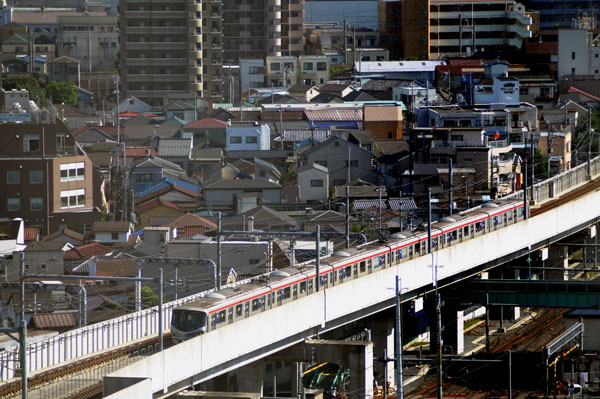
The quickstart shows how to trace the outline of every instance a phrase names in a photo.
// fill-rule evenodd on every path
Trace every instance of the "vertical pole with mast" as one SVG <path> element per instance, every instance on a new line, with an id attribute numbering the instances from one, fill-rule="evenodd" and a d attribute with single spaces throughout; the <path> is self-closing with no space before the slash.
<path id="1" fill-rule="evenodd" d="M 449 214 L 452 215 L 453 213 L 453 169 L 452 158 L 448 159 L 449 177 Z"/>
<path id="2" fill-rule="evenodd" d="M 27 329 L 25 317 L 25 270 L 24 251 L 19 252 L 20 274 L 20 316 L 21 320 L 20 329 L 21 327 L 20 336 L 20 358 L 21 374 L 22 396 L 23 399 L 28 399 L 28 385 L 27 381 L 28 379 L 27 374 L 28 369 L 27 360 Z"/>
<path id="3" fill-rule="evenodd" d="M 401 319 L 402 312 L 401 307 L 401 278 L 396 274 L 396 303 L 395 338 L 395 346 L 396 368 L 397 399 L 403 399 L 403 375 L 402 352 L 402 342 Z M 384 393 L 386 388 L 384 387 Z"/>
<path id="4" fill-rule="evenodd" d="M 221 248 L 221 229 L 222 231 L 221 222 L 221 212 L 218 212 L 217 215 L 218 220 L 217 227 L 217 263 L 216 284 L 217 290 L 221 290 L 221 259 L 222 255 Z"/>
<path id="5" fill-rule="evenodd" d="M 349 216 L 350 214 L 349 193 L 350 189 L 349 185 L 346 185 L 345 190 L 346 196 L 346 200 L 345 221 L 345 247 L 347 250 L 350 246 L 350 233 L 349 235 L 350 230 L 349 225 L 350 220 Z"/>

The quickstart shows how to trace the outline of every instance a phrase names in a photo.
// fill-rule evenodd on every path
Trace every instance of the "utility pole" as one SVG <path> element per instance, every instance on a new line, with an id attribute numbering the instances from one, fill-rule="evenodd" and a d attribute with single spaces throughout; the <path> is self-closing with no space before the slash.
<path id="1" fill-rule="evenodd" d="M 317 250 L 316 257 L 316 272 L 315 281 L 316 287 L 315 285 L 315 290 L 317 293 L 320 289 L 320 225 L 316 224 L 316 250 Z"/>
<path id="2" fill-rule="evenodd" d="M 217 227 L 217 267 L 216 284 L 217 290 L 221 290 L 221 260 L 222 256 L 221 245 L 221 232 L 222 228 L 221 223 L 221 212 L 218 212 L 217 215 L 218 220 Z"/>
<path id="3" fill-rule="evenodd" d="M 21 339 L 20 346 L 20 358 L 21 374 L 22 396 L 23 399 L 28 399 L 28 383 L 27 344 L 27 326 L 25 318 L 25 270 L 24 251 L 19 252 L 20 274 L 20 296 L 21 301 L 20 308 L 21 328 L 20 335 Z"/>
<path id="4" fill-rule="evenodd" d="M 344 51 L 344 64 L 348 65 L 347 54 L 347 50 L 348 52 L 347 45 L 347 23 L 345 19 L 344 20 L 344 25 L 343 29 L 344 41 L 343 45 Z"/>
<path id="5" fill-rule="evenodd" d="M 346 198 L 345 223 L 345 247 L 347 250 L 350 246 L 350 233 L 349 235 L 350 230 L 349 226 L 350 220 L 350 213 L 349 194 L 350 188 L 347 184 L 345 188 Z"/>
<path id="6" fill-rule="evenodd" d="M 402 345 L 401 317 L 402 313 L 401 304 L 401 278 L 396 274 L 396 314 L 395 337 L 396 371 L 397 399 L 403 399 L 403 382 Z M 384 385 L 384 391 L 386 388 Z"/>
<path id="7" fill-rule="evenodd" d="M 524 172 L 522 172 L 523 178 L 523 191 L 524 201 L 523 205 L 524 213 L 524 219 L 528 219 L 528 196 L 527 192 L 528 188 L 527 175 L 528 171 L 527 170 L 527 162 L 525 159 L 522 164 L 522 170 L 524 167 Z"/>
<path id="8" fill-rule="evenodd" d="M 592 140 L 591 119 L 592 115 L 591 110 L 591 108 L 588 108 L 588 122 L 587 126 L 588 134 L 588 157 L 587 168 L 588 176 L 592 177 L 591 168 L 591 152 Z"/>
<path id="9" fill-rule="evenodd" d="M 437 346 L 437 358 L 438 362 L 437 379 L 437 399 L 443 399 L 443 395 L 442 378 L 443 374 L 442 365 L 442 333 L 441 310 L 441 300 L 438 287 L 437 265 L 434 266 L 435 274 L 435 298 L 436 302 L 437 334 L 436 338 Z"/>
<path id="10" fill-rule="evenodd" d="M 453 168 L 452 159 L 450 158 L 448 159 L 449 177 L 449 214 L 452 215 L 453 213 Z"/>

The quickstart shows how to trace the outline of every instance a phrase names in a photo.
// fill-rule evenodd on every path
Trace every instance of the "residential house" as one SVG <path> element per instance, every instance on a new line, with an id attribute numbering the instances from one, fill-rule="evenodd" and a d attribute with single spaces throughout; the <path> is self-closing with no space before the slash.
<path id="1" fill-rule="evenodd" d="M 101 178 L 88 156 L 79 154 L 71 133 L 62 122 L 56 120 L 51 122 L 14 124 L 12 123 L 0 124 L 0 170 L 4 171 L 4 180 L 0 180 L 4 188 L 0 192 L 0 206 L 4 207 L 4 215 L 13 218 L 20 217 L 24 219 L 27 225 L 40 227 L 42 236 L 66 226 L 80 233 L 88 231 L 92 223 L 100 218 L 98 210 L 102 205 Z"/>
<path id="2" fill-rule="evenodd" d="M 327 93 L 335 95 L 340 98 L 344 98 L 355 90 L 352 86 L 346 85 L 344 84 L 329 83 L 318 86 L 320 93 Z"/>
<path id="3" fill-rule="evenodd" d="M 302 55 L 299 57 L 300 71 L 300 81 L 306 85 L 321 85 L 327 83 L 330 79 L 330 61 L 327 56 L 319 55 Z"/>
<path id="4" fill-rule="evenodd" d="M 362 148 L 339 137 L 331 137 L 322 143 L 316 145 L 303 152 L 302 156 L 306 159 L 306 164 L 311 165 L 315 163 L 327 168 L 329 172 L 329 185 L 334 186 L 340 186 L 346 184 L 348 175 L 351 181 L 358 178 L 370 182 L 377 182 L 377 177 L 372 160 L 373 156 L 372 153 Z"/>
<path id="5" fill-rule="evenodd" d="M 98 242 L 91 243 L 74 247 L 64 252 L 64 261 L 84 261 L 93 257 L 97 257 L 106 256 L 112 253 L 114 250 Z"/>
<path id="6" fill-rule="evenodd" d="M 226 129 L 226 151 L 253 151 L 260 150 L 262 151 L 270 149 L 270 130 L 267 124 L 262 124 L 258 122 L 231 122 Z"/>
<path id="7" fill-rule="evenodd" d="M 146 228 L 144 227 L 150 226 L 150 218 L 156 216 L 179 216 L 184 213 L 183 209 L 175 203 L 163 199 L 159 197 L 156 197 L 136 204 L 134 209 L 135 211 L 137 224 L 141 227 Z"/>
<path id="8" fill-rule="evenodd" d="M 264 59 L 240 59 L 240 89 L 241 93 L 246 93 L 250 89 L 261 87 L 265 86 L 265 74 Z"/>
<path id="9" fill-rule="evenodd" d="M 75 82 L 73 83 L 80 87 L 81 77 L 81 61 L 78 59 L 65 56 L 60 56 L 49 62 L 48 69 L 49 76 L 55 81 L 61 82 L 66 81 Z"/>
<path id="10" fill-rule="evenodd" d="M 181 100 L 178 100 L 173 103 L 165 107 L 166 120 L 170 120 L 176 118 L 184 122 L 183 124 L 192 123 L 196 118 L 194 105 Z"/>
<path id="11" fill-rule="evenodd" d="M 250 192 L 257 193 L 262 201 L 267 204 L 279 204 L 281 201 L 281 184 L 267 180 L 253 179 L 243 179 L 241 180 L 223 180 L 217 181 L 203 185 L 202 189 L 203 193 L 203 203 L 205 207 L 209 208 L 217 206 L 233 206 L 236 195 Z"/>
<path id="12" fill-rule="evenodd" d="M 65 244 L 69 244 L 72 246 L 81 246 L 84 242 L 84 234 L 71 230 L 68 228 L 64 227 L 60 229 L 43 237 L 42 241 L 47 242 L 56 242 Z"/>
<path id="13" fill-rule="evenodd" d="M 192 149 L 190 168 L 191 175 L 201 180 L 215 171 L 223 165 L 223 150 L 220 148 L 195 148 Z"/>
<path id="14" fill-rule="evenodd" d="M 242 172 L 254 179 L 268 180 L 274 182 L 279 182 L 281 176 L 281 172 L 273 164 L 254 157 L 252 161 L 245 159 L 238 159 L 232 162 L 231 165 L 236 167 Z"/>
<path id="15" fill-rule="evenodd" d="M 297 178 L 297 183 L 300 193 L 300 198 L 302 202 L 320 202 L 324 203 L 327 201 L 329 193 L 329 172 L 328 168 L 316 163 L 311 163 L 301 167 L 296 170 Z"/>
<path id="16" fill-rule="evenodd" d="M 295 85 L 289 87 L 287 91 L 289 96 L 301 103 L 307 103 L 309 102 L 320 93 L 319 89 L 313 84 L 309 84 Z"/>
<path id="17" fill-rule="evenodd" d="M 191 183 L 180 180 L 167 177 L 159 181 L 154 182 L 138 188 L 134 193 L 134 197 L 136 205 L 141 205 L 150 200 L 158 198 L 177 205 L 180 209 L 194 211 L 196 208 L 196 202 L 198 197 L 199 189 L 196 184 Z"/>
<path id="18" fill-rule="evenodd" d="M 182 137 L 187 138 L 193 138 L 193 143 L 194 147 L 200 144 L 206 143 L 211 147 L 217 147 L 224 148 L 226 144 L 226 134 L 227 122 L 212 118 L 204 118 L 183 126 L 183 130 Z"/>
<path id="19" fill-rule="evenodd" d="M 266 56 L 266 87 L 288 88 L 297 84 L 297 78 L 298 74 L 297 69 L 297 57 L 293 56 Z M 260 67 L 261 72 L 264 67 Z"/>
<path id="20" fill-rule="evenodd" d="M 160 138 L 158 146 L 158 157 L 175 164 L 181 167 L 187 173 L 190 169 L 190 160 L 192 149 L 192 139 L 187 139 L 183 138 L 179 139 L 173 138 L 168 139 Z"/>
<path id="21" fill-rule="evenodd" d="M 25 270 L 27 274 L 64 274 L 63 248 L 65 244 L 61 242 L 34 242 L 28 244 L 23 252 L 24 256 Z M 20 274 L 19 252 L 13 252 L 12 259 L 5 259 L 5 272 L 2 281 L 18 281 Z"/>
<path id="22" fill-rule="evenodd" d="M 362 128 L 363 120 L 363 114 L 362 105 L 349 105 L 342 104 L 338 105 L 332 105 L 331 108 L 323 109 L 305 109 L 305 113 L 306 117 L 309 122 L 309 128 L 314 129 L 328 129 L 335 128 L 358 129 Z"/>
<path id="23" fill-rule="evenodd" d="M 128 242 L 134 228 L 130 222 L 120 221 L 99 221 L 94 223 L 92 228 L 92 232 L 95 236 L 95 240 L 101 243 L 105 244 L 124 243 Z"/>
<path id="24" fill-rule="evenodd" d="M 55 104 L 54 106 L 58 114 L 62 119 L 67 127 L 71 130 L 74 130 L 85 126 L 101 124 L 102 122 L 101 116 L 89 111 L 65 104 Z"/>
<path id="25" fill-rule="evenodd" d="M 383 105 L 370 105 L 364 104 L 363 113 L 364 120 L 363 125 L 365 130 L 370 130 L 374 137 L 378 139 L 402 139 L 403 131 L 403 127 L 402 106 L 389 104 Z"/>
<path id="26" fill-rule="evenodd" d="M 211 221 L 203 217 L 191 213 L 187 213 L 167 224 L 168 227 L 175 229 L 178 237 L 193 237 L 197 235 L 204 235 L 211 234 L 217 230 L 217 225 Z"/>
<path id="27" fill-rule="evenodd" d="M 169 177 L 178 179 L 185 175 L 185 172 L 181 166 L 152 155 L 140 160 L 132 165 L 130 173 L 130 186 L 136 193 L 148 184 L 160 181 L 164 178 Z"/>
<path id="28" fill-rule="evenodd" d="M 139 114 L 148 113 L 152 110 L 151 106 L 140 100 L 134 96 L 130 96 L 120 101 L 118 106 L 118 110 L 119 114 L 127 112 L 135 112 Z M 116 107 L 114 107 L 112 112 L 116 115 Z"/>
<path id="29" fill-rule="evenodd" d="M 431 82 L 435 82 L 435 68 L 439 65 L 445 65 L 445 61 L 383 61 L 379 62 L 375 61 L 358 61 L 354 63 L 354 69 L 358 78 L 360 81 L 363 77 L 368 78 L 373 75 L 378 75 L 382 76 L 386 79 L 415 80 L 421 83 Z"/>
<path id="30" fill-rule="evenodd" d="M 281 170 L 283 170 L 287 167 L 286 163 L 288 159 L 287 153 L 283 150 L 267 150 L 253 151 L 249 150 L 233 151 L 227 151 L 227 157 L 229 161 L 233 161 L 239 159 L 245 159 L 250 160 L 256 158 L 266 161 L 272 164 Z"/>

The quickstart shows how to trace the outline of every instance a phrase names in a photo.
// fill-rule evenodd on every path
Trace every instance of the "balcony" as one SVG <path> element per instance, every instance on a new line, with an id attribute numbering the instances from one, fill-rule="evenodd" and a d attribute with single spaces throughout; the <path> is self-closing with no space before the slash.
<path id="1" fill-rule="evenodd" d="M 508 140 L 488 140 L 487 143 L 479 141 L 449 141 L 435 140 L 431 142 L 431 149 L 437 148 L 441 149 L 446 148 L 446 149 L 451 148 L 477 147 L 500 148 L 508 146 L 509 144 Z"/>
<path id="2" fill-rule="evenodd" d="M 128 50 L 185 50 L 187 47 L 187 42 L 127 42 L 126 45 Z"/>
<path id="3" fill-rule="evenodd" d="M 187 74 L 178 74 L 172 73 L 158 74 L 154 73 L 152 74 L 127 74 L 126 80 L 129 82 L 137 82 L 150 81 L 154 82 L 161 81 L 170 82 L 183 81 L 187 81 Z"/>
<path id="4" fill-rule="evenodd" d="M 164 66 L 183 65 L 187 62 L 187 58 L 180 58 L 126 58 L 126 65 L 129 66 Z"/>
<path id="5" fill-rule="evenodd" d="M 142 34 L 149 35 L 164 34 L 187 34 L 187 26 L 127 26 L 124 28 L 126 34 Z"/>

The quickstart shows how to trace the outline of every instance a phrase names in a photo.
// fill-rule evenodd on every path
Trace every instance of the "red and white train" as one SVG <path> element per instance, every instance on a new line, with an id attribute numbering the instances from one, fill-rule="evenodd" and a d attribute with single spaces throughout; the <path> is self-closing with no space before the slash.
<path id="1" fill-rule="evenodd" d="M 296 267 L 288 267 L 209 293 L 199 300 L 179 306 L 174 309 L 171 324 L 172 337 L 177 342 L 211 331 L 259 313 L 267 311 L 315 292 L 316 263 L 313 262 Z M 421 230 L 413 230 L 390 236 L 386 243 L 371 244 L 345 250 L 343 256 L 333 256 L 321 259 L 319 281 L 321 291 L 352 280 L 427 254 L 428 232 Z M 451 246 L 487 233 L 519 222 L 524 219 L 523 200 L 495 200 L 470 211 L 442 218 L 432 224 L 432 251 Z"/>

